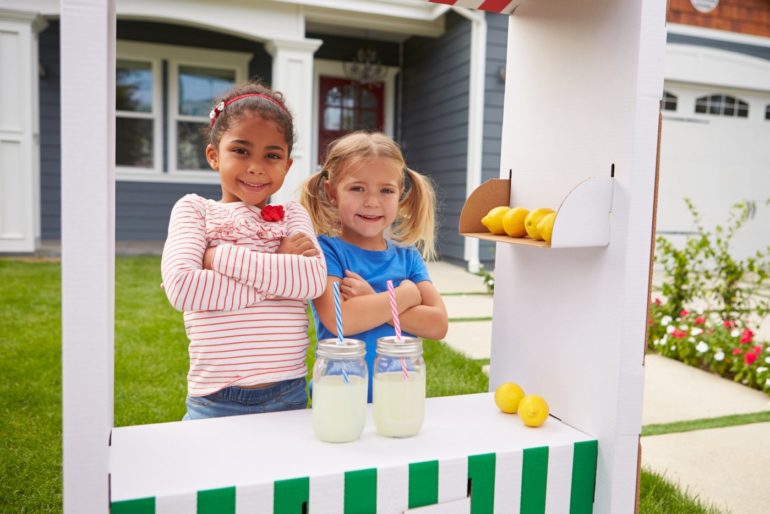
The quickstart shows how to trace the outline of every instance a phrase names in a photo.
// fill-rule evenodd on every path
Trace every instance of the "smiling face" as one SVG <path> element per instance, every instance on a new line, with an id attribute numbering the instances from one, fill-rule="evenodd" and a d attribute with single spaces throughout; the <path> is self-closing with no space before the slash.
<path id="1" fill-rule="evenodd" d="M 384 231 L 395 221 L 398 211 L 398 204 L 402 189 L 403 172 L 401 166 L 395 161 L 387 159 L 373 159 L 359 161 L 343 171 L 335 187 L 325 182 L 327 196 L 338 211 L 342 228 L 341 239 L 368 250 L 384 250 L 386 246 L 384 239 Z"/>
<path id="2" fill-rule="evenodd" d="M 274 121 L 267 120 L 257 113 L 248 111 L 231 122 L 229 128 L 222 136 L 217 147 L 207 145 L 206 156 L 211 168 L 219 172 L 222 190 L 222 203 L 241 201 L 247 204 L 263 207 L 270 196 L 279 190 L 292 163 L 289 157 L 286 137 Z"/>

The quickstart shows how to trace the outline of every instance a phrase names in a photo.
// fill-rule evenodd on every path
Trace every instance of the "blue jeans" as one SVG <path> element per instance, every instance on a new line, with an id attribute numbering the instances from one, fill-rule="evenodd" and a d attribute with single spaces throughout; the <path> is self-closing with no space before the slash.
<path id="1" fill-rule="evenodd" d="M 263 388 L 253 389 L 242 388 L 234 386 L 228 387 L 210 395 L 201 397 L 187 396 L 186 402 L 187 412 L 182 420 L 190 420 L 239 415 L 303 409 L 307 407 L 308 396 L 305 385 L 305 377 L 280 382 Z"/>

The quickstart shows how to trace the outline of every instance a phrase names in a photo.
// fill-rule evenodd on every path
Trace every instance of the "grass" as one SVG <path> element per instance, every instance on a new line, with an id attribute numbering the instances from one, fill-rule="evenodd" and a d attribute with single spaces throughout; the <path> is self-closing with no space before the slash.
<path id="1" fill-rule="evenodd" d="M 708 505 L 697 498 L 689 495 L 667 481 L 661 475 L 651 471 L 643 469 L 641 475 L 639 512 L 647 514 L 719 514 L 721 511 L 712 506 Z"/>
<path id="2" fill-rule="evenodd" d="M 30 262 L 0 259 L 0 362 L 5 363 L 0 381 L 0 482 L 0 511 L 17 513 L 60 512 L 62 508 L 61 460 L 61 371 L 60 264 L 55 262 Z M 115 361 L 115 425 L 120 426 L 180 420 L 184 413 L 187 361 L 187 346 L 181 314 L 170 307 L 160 286 L 159 261 L 157 257 L 117 258 L 116 264 Z M 443 396 L 479 392 L 488 390 L 488 379 L 481 369 L 489 360 L 472 361 L 436 341 L 425 341 L 424 354 L 429 370 L 427 388 L 428 396 Z M 708 512 L 662 479 L 642 471 L 641 512 Z M 307 360 L 312 366 L 313 352 L 311 348 Z M 311 337 L 315 333 L 311 323 Z"/>
<path id="3" fill-rule="evenodd" d="M 756 423 L 766 422 L 770 421 L 770 411 L 765 411 L 753 413 L 741 414 L 710 418 L 691 420 L 661 424 L 653 424 L 644 426 L 642 430 L 642 436 L 651 436 L 700 430 L 726 427 Z"/>

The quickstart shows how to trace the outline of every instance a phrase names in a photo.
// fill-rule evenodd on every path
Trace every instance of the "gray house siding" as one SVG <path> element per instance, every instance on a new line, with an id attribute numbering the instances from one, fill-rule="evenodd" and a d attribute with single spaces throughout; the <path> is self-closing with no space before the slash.
<path id="1" fill-rule="evenodd" d="M 761 59 L 770 60 L 770 47 L 745 44 L 741 43 L 717 40 L 669 33 L 667 36 L 667 43 L 678 44 L 682 44 L 706 47 L 734 52 Z"/>
<path id="2" fill-rule="evenodd" d="M 493 13 L 486 13 L 487 29 L 484 123 L 483 130 L 482 181 L 500 177 L 500 162 L 504 96 L 504 82 L 499 72 L 506 66 L 507 46 L 507 35 L 509 16 Z M 487 241 L 480 241 L 479 257 L 483 265 L 488 269 L 492 269 L 494 265 L 494 243 Z"/>
<path id="3" fill-rule="evenodd" d="M 45 73 L 40 79 L 41 166 L 41 239 L 58 240 L 61 234 L 60 214 L 61 174 L 60 143 L 60 102 L 59 23 L 54 19 L 40 35 L 40 61 Z M 188 193 L 196 193 L 208 198 L 217 198 L 221 193 L 220 187 L 216 185 L 116 181 L 116 240 L 162 240 L 166 238 L 169 215 L 175 201 Z M 132 21 L 119 21 L 117 25 L 118 39 L 216 49 L 250 52 L 254 56 L 249 65 L 249 76 L 270 82 L 272 60 L 260 43 L 198 29 L 167 24 Z M 166 161 L 167 149 L 164 148 L 164 169 Z"/>
<path id="4" fill-rule="evenodd" d="M 458 232 L 459 214 L 466 197 L 467 139 L 470 50 L 470 22 L 454 13 L 448 13 L 446 21 L 446 33 L 438 39 L 414 37 L 404 41 L 401 141 L 409 166 L 430 176 L 436 185 L 438 202 L 438 252 L 443 260 L 459 262 L 464 261 L 464 241 Z"/>
<path id="5" fill-rule="evenodd" d="M 60 199 L 61 193 L 60 108 L 60 88 L 59 25 L 58 21 L 51 21 L 47 27 L 39 36 L 39 58 L 42 74 L 39 81 L 40 109 L 40 173 L 41 239 L 60 239 L 61 225 L 60 217 L 61 205 Z"/>

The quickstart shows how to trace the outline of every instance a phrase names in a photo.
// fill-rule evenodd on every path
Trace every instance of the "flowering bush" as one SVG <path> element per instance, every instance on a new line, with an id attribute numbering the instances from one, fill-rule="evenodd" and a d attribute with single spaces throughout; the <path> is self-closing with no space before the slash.
<path id="1" fill-rule="evenodd" d="M 770 346 L 765 342 L 756 341 L 754 332 L 745 321 L 725 320 L 713 315 L 683 309 L 675 316 L 670 315 L 670 308 L 658 299 L 651 304 L 648 325 L 648 348 L 660 354 L 721 375 L 770 394 Z"/>

